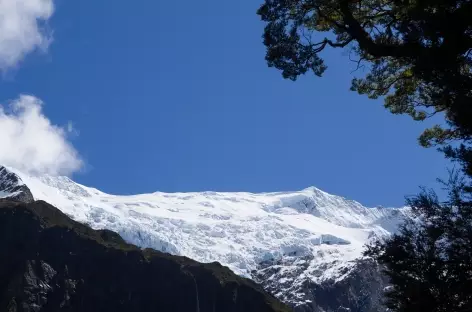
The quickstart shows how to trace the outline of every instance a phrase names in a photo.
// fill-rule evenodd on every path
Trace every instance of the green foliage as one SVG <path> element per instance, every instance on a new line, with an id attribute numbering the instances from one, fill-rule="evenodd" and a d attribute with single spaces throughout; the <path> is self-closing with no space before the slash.
<path id="1" fill-rule="evenodd" d="M 377 259 L 385 268 L 385 273 L 390 279 L 392 286 L 386 293 L 386 306 L 393 311 L 429 311 L 433 312 L 452 311 L 472 311 L 472 202 L 464 190 L 465 184 L 455 174 L 453 178 L 448 184 L 449 188 L 449 197 L 447 202 L 440 202 L 434 192 L 424 192 L 408 201 L 413 211 L 415 219 L 407 221 L 398 233 L 385 241 L 379 241 L 367 249 L 366 255 Z"/>
<path id="2" fill-rule="evenodd" d="M 350 55 L 356 55 L 358 64 L 366 63 L 369 70 L 364 77 L 353 79 L 351 89 L 374 99 L 381 97 L 385 99 L 384 106 L 393 113 L 410 115 L 414 120 L 421 121 L 437 113 L 444 113 L 447 128 L 436 127 L 428 130 L 419 138 L 422 146 L 446 145 L 452 140 L 461 140 L 469 147 L 472 133 L 472 0 L 266 0 L 257 12 L 266 24 L 263 38 L 267 50 L 266 59 L 269 66 L 281 70 L 284 77 L 293 80 L 309 71 L 320 77 L 327 68 L 319 54 L 327 48 L 345 48 L 350 50 Z"/>
<path id="3" fill-rule="evenodd" d="M 445 117 L 445 126 L 437 125 L 425 130 L 418 139 L 423 147 L 438 146 L 448 158 L 460 164 L 464 178 L 460 179 L 458 174 L 453 173 L 448 183 L 449 195 L 447 202 L 440 202 L 434 192 L 425 192 L 407 201 L 415 218 L 407 221 L 396 235 L 369 247 L 366 254 L 384 265 L 386 274 L 390 279 L 392 287 L 386 294 L 386 306 L 392 311 L 404 312 L 429 311 L 437 312 L 456 311 L 472 311 L 472 81 L 472 0 L 265 0 L 258 13 L 266 24 L 263 38 L 267 50 L 266 59 L 269 66 L 281 70 L 284 77 L 293 80 L 310 71 L 320 77 L 327 68 L 318 54 L 328 48 L 344 48 L 357 57 L 358 66 L 367 64 L 368 71 L 364 77 L 353 79 L 351 89 L 372 99 L 384 98 L 384 106 L 394 114 L 407 114 L 417 121 L 422 121 L 438 113 Z"/>

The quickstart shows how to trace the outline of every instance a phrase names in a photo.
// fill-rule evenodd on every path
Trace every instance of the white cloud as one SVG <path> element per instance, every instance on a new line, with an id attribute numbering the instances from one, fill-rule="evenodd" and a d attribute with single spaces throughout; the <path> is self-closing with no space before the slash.
<path id="1" fill-rule="evenodd" d="M 9 68 L 14 67 L 29 53 L 37 49 L 46 50 L 51 42 L 52 38 L 44 27 L 45 24 L 52 15 L 54 10 L 53 0 L 0 0 L 0 70 L 5 70 Z"/>
<path id="2" fill-rule="evenodd" d="M 69 125 L 64 128 L 53 125 L 47 117 L 42 112 L 42 101 L 33 96 L 25 95 L 21 95 L 19 98 L 9 103 L 9 107 L 0 106 L 0 165 L 6 165 L 31 173 L 36 174 L 45 173 L 53 175 L 69 175 L 81 168 L 83 163 L 78 153 L 70 143 L 67 138 L 67 134 L 69 130 Z"/>

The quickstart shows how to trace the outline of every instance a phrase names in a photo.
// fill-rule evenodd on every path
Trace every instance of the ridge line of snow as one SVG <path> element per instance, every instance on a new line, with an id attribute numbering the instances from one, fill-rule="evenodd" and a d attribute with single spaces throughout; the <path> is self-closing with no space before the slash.
<path id="1" fill-rule="evenodd" d="M 338 279 L 346 275 L 345 268 L 361 257 L 364 244 L 374 237 L 386 235 L 395 229 L 400 217 L 407 213 L 401 208 L 367 208 L 356 202 L 310 187 L 300 191 L 290 192 L 257 193 L 241 192 L 234 193 L 223 192 L 155 193 L 131 195 L 113 195 L 76 183 L 67 177 L 41 176 L 32 176 L 7 167 L 12 172 L 16 174 L 31 191 L 35 198 L 47 201 L 78 221 L 86 223 L 95 229 L 105 228 L 115 231 L 130 243 L 192 258 L 201 262 L 218 261 L 240 275 L 251 277 L 251 271 L 259 269 L 260 261 L 282 259 L 310 259 L 304 274 L 306 278 L 320 282 L 327 279 Z M 320 271 L 319 267 L 329 266 L 329 270 Z"/>

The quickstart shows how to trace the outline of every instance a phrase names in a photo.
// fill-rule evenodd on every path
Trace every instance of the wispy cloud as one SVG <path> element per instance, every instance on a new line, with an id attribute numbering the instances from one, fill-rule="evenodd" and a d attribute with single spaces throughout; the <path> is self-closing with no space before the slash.
<path id="1" fill-rule="evenodd" d="M 45 173 L 55 175 L 69 175 L 81 168 L 83 163 L 78 153 L 69 141 L 67 135 L 73 128 L 71 124 L 63 128 L 52 124 L 48 118 L 42 113 L 42 101 L 33 96 L 27 95 L 22 95 L 17 99 L 10 102 L 6 107 L 0 105 L 0 165 L 7 165 L 31 173 L 38 174 Z"/>
<path id="2" fill-rule="evenodd" d="M 0 0 L 0 70 L 5 70 L 14 67 L 29 53 L 38 49 L 42 50 L 46 50 L 52 40 L 51 33 L 46 30 L 45 26 L 47 22 L 52 15 L 54 10 L 53 0 Z"/>
<path id="3" fill-rule="evenodd" d="M 70 121 L 64 128 L 52 124 L 42 111 L 43 102 L 34 96 L 22 95 L 19 98 L 4 105 L 0 105 L 0 165 L 7 165 L 31 173 L 40 173 L 69 175 L 81 168 L 83 163 L 78 153 L 69 141 L 69 137 L 79 134 Z M 51 33 L 47 28 L 47 23 L 54 11 L 54 5 L 53 0 L 0 0 L 0 71 L 4 71 L 19 65 L 26 55 L 37 50 L 46 50 L 52 41 Z"/>

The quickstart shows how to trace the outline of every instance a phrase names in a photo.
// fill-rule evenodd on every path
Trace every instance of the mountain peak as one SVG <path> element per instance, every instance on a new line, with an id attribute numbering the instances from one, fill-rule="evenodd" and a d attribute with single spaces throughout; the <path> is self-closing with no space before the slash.
<path id="1" fill-rule="evenodd" d="M 78 184 L 68 178 L 49 176 L 33 176 L 5 168 L 0 171 L 0 193 L 17 196 L 23 193 L 26 200 L 43 200 L 53 205 L 75 220 L 88 225 L 95 229 L 107 229 L 118 233 L 127 242 L 143 248 L 151 248 L 175 255 L 185 256 L 203 263 L 220 262 L 237 274 L 252 279 L 267 278 L 265 285 L 271 289 L 277 288 L 276 296 L 293 305 L 306 305 L 312 296 L 305 287 L 306 283 L 320 285 L 337 282 L 350 277 L 362 256 L 365 244 L 375 237 L 386 235 L 396 230 L 397 225 L 407 213 L 404 208 L 368 208 L 355 201 L 332 195 L 313 187 L 294 192 L 254 193 L 230 192 L 157 193 L 123 196 L 107 194 L 92 188 Z"/>
<path id="2" fill-rule="evenodd" d="M 0 198 L 5 198 L 16 201 L 20 201 L 25 203 L 29 203 L 34 201 L 33 195 L 28 187 L 24 183 L 20 177 L 14 172 L 11 169 L 4 166 L 0 166 Z"/>

